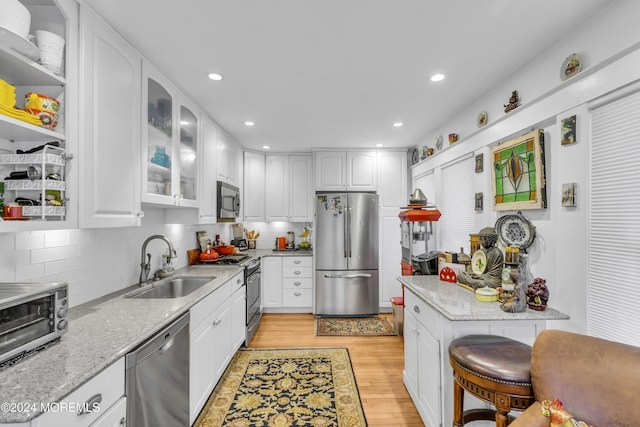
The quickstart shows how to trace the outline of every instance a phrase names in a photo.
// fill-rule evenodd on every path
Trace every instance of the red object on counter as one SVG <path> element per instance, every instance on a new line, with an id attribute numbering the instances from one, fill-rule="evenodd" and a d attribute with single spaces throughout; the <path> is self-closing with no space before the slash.
<path id="1" fill-rule="evenodd" d="M 235 253 L 235 247 L 230 245 L 223 245 L 221 246 L 215 246 L 214 249 L 217 252 L 222 255 L 227 255 Z"/>
<path id="2" fill-rule="evenodd" d="M 398 216 L 403 221 L 415 222 L 436 221 L 441 217 L 441 213 L 438 209 L 416 208 L 401 211 Z"/>

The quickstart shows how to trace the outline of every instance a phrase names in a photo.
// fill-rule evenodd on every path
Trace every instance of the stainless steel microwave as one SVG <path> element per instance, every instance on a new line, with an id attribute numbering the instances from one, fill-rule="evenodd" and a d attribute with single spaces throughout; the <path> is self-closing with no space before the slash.
<path id="1" fill-rule="evenodd" d="M 58 338 L 67 331 L 68 291 L 67 282 L 53 282 L 51 283 L 0 283 L 0 363 L 20 357 Z"/>
<path id="2" fill-rule="evenodd" d="M 220 222 L 234 222 L 240 213 L 240 195 L 238 187 L 236 187 L 221 181 L 217 181 L 217 220 Z"/>

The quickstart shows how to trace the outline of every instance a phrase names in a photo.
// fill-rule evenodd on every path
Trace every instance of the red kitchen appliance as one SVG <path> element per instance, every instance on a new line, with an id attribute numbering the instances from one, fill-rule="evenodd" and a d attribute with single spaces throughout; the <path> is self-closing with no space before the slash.
<path id="1" fill-rule="evenodd" d="M 432 223 L 439 220 L 441 213 L 435 205 L 427 203 L 426 198 L 422 200 L 412 200 L 408 206 L 402 208 L 402 210 L 398 215 L 401 221 L 401 229 L 402 237 L 401 241 L 402 249 L 401 271 L 403 276 L 421 274 L 437 274 L 437 251 L 428 251 L 428 241 L 433 232 Z"/>

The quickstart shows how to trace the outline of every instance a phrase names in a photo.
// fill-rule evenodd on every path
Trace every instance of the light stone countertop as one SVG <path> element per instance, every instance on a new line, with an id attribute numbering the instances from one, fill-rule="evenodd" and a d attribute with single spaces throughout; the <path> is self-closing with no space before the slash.
<path id="1" fill-rule="evenodd" d="M 449 320 L 454 321 L 465 321 L 474 320 L 478 321 L 505 320 L 557 320 L 570 319 L 568 315 L 549 307 L 544 311 L 537 311 L 527 308 L 525 312 L 519 313 L 508 313 L 501 310 L 499 302 L 483 302 L 476 300 L 473 292 L 454 283 L 440 281 L 437 275 L 418 275 L 414 276 L 401 276 L 397 278 L 404 286 L 412 291 L 425 302 Z"/>
<path id="2" fill-rule="evenodd" d="M 124 296 L 140 288 L 135 285 L 70 309 L 68 314 L 69 328 L 59 342 L 30 357 L 0 371 L 0 403 L 34 404 L 36 408 L 43 404 L 57 402 L 125 355 L 183 314 L 201 299 L 215 290 L 243 269 L 238 266 L 217 266 L 197 265 L 176 270 L 173 276 L 217 276 L 214 280 L 182 298 L 166 299 L 132 299 Z M 41 413 L 35 412 L 12 413 L 0 411 L 0 424 L 27 422 Z"/>

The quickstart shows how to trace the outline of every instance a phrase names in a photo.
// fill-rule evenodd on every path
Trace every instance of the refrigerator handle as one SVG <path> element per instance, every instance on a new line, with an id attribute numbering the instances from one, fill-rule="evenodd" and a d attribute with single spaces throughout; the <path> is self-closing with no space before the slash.
<path id="1" fill-rule="evenodd" d="M 368 278 L 373 277 L 369 274 L 364 273 L 362 274 L 348 274 L 344 275 L 328 274 L 323 274 L 324 278 L 337 279 L 343 279 L 364 278 Z"/>
<path id="2" fill-rule="evenodd" d="M 344 258 L 348 258 L 349 244 L 349 221 L 348 206 L 345 206 L 344 211 L 344 215 L 343 219 L 344 223 L 344 234 L 343 238 L 344 242 Z"/>
<path id="3" fill-rule="evenodd" d="M 346 232 L 348 247 L 348 258 L 352 258 L 351 243 L 351 205 L 349 204 L 346 209 L 346 219 L 347 223 Z"/>

